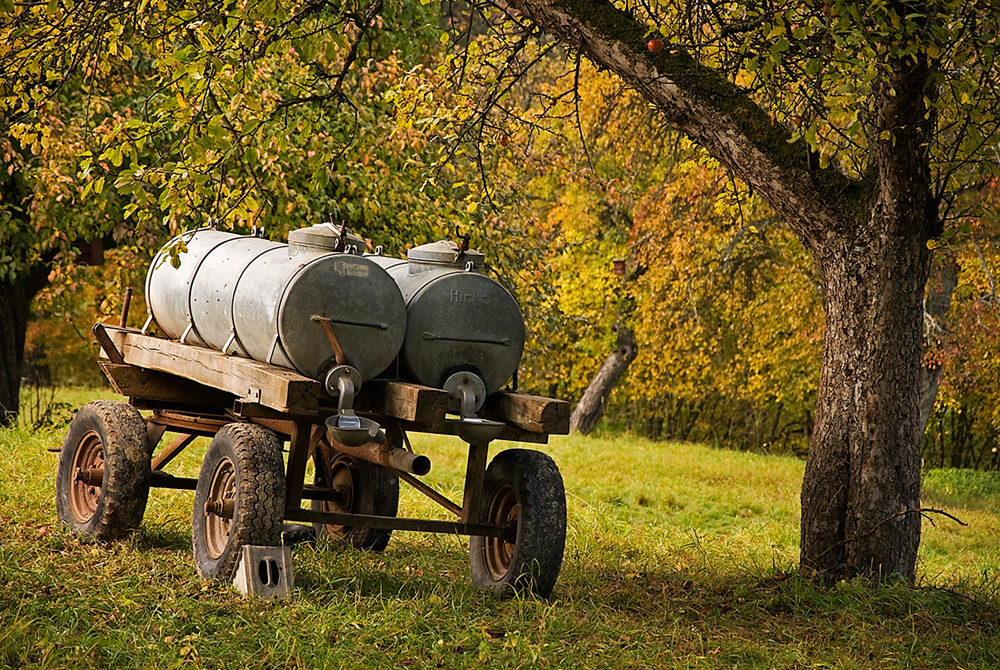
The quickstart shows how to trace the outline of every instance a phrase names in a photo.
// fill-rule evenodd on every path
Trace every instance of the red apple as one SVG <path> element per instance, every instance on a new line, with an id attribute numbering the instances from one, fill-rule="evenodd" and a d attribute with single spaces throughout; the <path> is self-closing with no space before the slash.
<path id="1" fill-rule="evenodd" d="M 655 53 L 663 50 L 664 46 L 663 40 L 656 38 L 658 39 L 653 39 L 648 42 L 647 46 L 650 51 Z"/>

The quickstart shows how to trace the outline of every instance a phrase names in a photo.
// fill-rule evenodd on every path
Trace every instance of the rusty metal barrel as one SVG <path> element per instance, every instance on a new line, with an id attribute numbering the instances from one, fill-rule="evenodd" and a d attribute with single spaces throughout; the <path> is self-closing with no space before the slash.
<path id="1" fill-rule="evenodd" d="M 324 328 L 313 317 L 329 320 L 348 362 L 366 381 L 385 371 L 396 357 L 405 333 L 406 309 L 394 280 L 376 263 L 363 256 L 334 249 L 356 250 L 356 245 L 344 244 L 345 236 L 326 224 L 291 232 L 288 245 L 259 238 L 205 228 L 183 233 L 164 246 L 154 259 L 146 280 L 146 293 L 151 319 L 167 337 L 295 370 L 318 380 L 338 362 Z"/>
<path id="2" fill-rule="evenodd" d="M 449 240 L 417 246 L 408 252 L 406 260 L 377 256 L 368 256 L 384 268 L 398 285 L 407 307 L 406 335 L 400 353 L 403 374 L 412 381 L 441 389 L 450 377 L 459 372 L 473 372 L 484 382 L 488 394 L 498 390 L 514 375 L 523 353 L 525 334 L 523 317 L 516 301 L 502 285 L 482 273 L 485 255 L 472 249 L 463 250 Z"/>

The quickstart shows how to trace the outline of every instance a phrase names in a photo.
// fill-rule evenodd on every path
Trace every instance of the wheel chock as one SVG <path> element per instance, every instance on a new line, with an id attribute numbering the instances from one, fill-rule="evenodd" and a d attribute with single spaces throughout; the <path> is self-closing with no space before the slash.
<path id="1" fill-rule="evenodd" d="M 266 599 L 277 598 L 285 599 L 290 597 L 294 584 L 290 547 L 243 545 L 233 584 L 245 596 L 253 594 Z"/>

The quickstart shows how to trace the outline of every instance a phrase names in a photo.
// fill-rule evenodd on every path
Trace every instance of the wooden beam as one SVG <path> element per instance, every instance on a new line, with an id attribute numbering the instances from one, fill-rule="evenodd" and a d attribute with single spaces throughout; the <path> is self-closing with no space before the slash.
<path id="1" fill-rule="evenodd" d="M 128 397 L 157 402 L 191 403 L 219 407 L 234 408 L 240 416 L 252 417 L 262 414 L 252 408 L 257 406 L 278 412 L 276 418 L 308 421 L 336 411 L 332 399 L 325 394 L 320 383 L 290 370 L 174 341 L 144 335 L 134 330 L 105 326 L 106 333 L 125 361 L 124 365 L 102 360 L 101 365 L 117 390 Z M 356 411 L 397 419 L 433 432 L 450 432 L 444 427 L 449 396 L 442 390 L 400 381 L 371 380 L 362 386 L 356 398 Z M 570 405 L 564 401 L 520 393 L 500 392 L 488 397 L 480 416 L 508 424 L 499 439 L 544 442 L 547 434 L 569 434 Z"/>
<path id="2" fill-rule="evenodd" d="M 206 348 L 182 344 L 175 341 L 147 336 L 135 331 L 106 326 L 107 332 L 128 364 L 175 375 L 230 394 L 245 402 L 257 403 L 282 412 L 312 413 L 317 409 L 322 390 L 319 382 L 292 371 L 240 357 L 227 355 Z"/>
<path id="3" fill-rule="evenodd" d="M 103 360 L 98 363 L 117 392 L 124 396 L 162 402 L 193 404 L 214 407 L 227 407 L 233 403 L 233 395 L 171 374 L 145 369 L 127 364 L 117 364 L 107 360 Z"/>
<path id="4" fill-rule="evenodd" d="M 569 434 L 570 405 L 567 401 L 514 392 L 498 392 L 488 397 L 481 413 L 484 418 L 502 421 L 534 433 Z"/>
<path id="5" fill-rule="evenodd" d="M 358 394 L 355 404 L 356 410 L 389 416 L 398 419 L 420 423 L 435 424 L 443 422 L 447 410 L 448 394 L 442 390 L 405 382 L 377 380 L 365 382 Z"/>

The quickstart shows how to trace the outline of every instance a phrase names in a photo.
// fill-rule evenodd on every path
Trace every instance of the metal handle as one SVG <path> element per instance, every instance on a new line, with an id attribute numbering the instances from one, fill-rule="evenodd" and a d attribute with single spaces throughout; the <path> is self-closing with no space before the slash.
<path id="1" fill-rule="evenodd" d="M 510 346 L 510 338 L 498 339 L 475 339 L 452 337 L 434 334 L 426 331 L 423 335 L 423 340 L 436 340 L 456 342 L 482 344 L 488 344 L 506 346 Z"/>
<path id="2" fill-rule="evenodd" d="M 340 319 L 325 317 L 317 314 L 310 317 L 312 321 L 321 323 L 324 321 L 331 323 L 384 330 L 388 330 L 389 326 L 383 323 L 365 322 L 344 319 Z"/>

